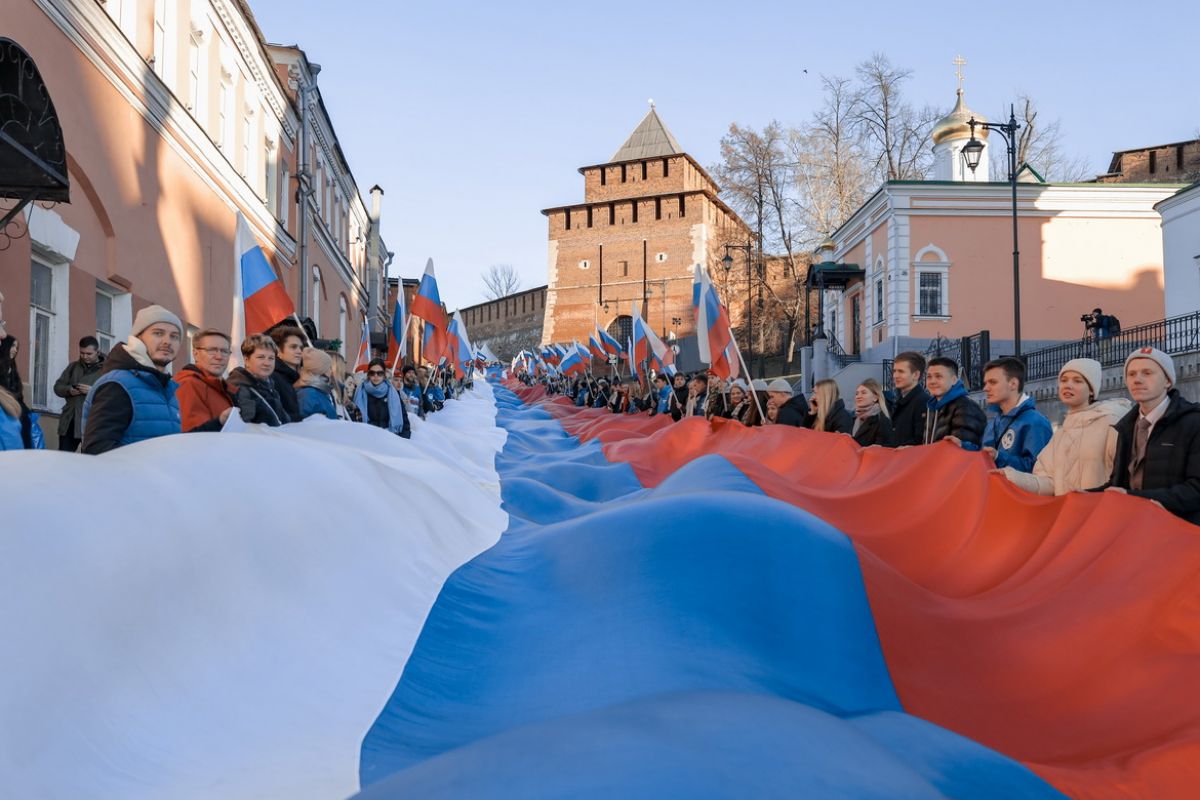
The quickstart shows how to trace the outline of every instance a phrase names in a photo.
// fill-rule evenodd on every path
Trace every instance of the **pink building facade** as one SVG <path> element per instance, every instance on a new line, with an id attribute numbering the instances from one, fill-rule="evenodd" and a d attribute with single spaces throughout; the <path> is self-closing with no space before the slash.
<path id="1" fill-rule="evenodd" d="M 244 4 L 235 0 L 107 0 L 16 0 L 6 6 L 3 34 L 22 47 L 35 63 L 56 111 L 66 145 L 70 203 L 28 206 L 0 237 L 0 290 L 7 330 L 22 341 L 21 369 L 29 405 L 50 418 L 62 406 L 49 387 L 76 354 L 77 339 L 96 334 L 106 349 L 126 337 L 138 309 L 157 302 L 179 314 L 190 333 L 208 327 L 230 330 L 233 310 L 234 231 L 237 212 L 243 213 L 302 316 L 312 317 L 322 338 L 357 341 L 360 322 L 381 295 L 384 248 L 379 238 L 378 199 L 369 211 L 343 158 L 316 84 L 317 68 L 296 48 L 269 47 Z M 184 347 L 177 367 L 189 360 L 191 348 Z M 53 422 L 42 426 L 53 436 Z"/>
<path id="2" fill-rule="evenodd" d="M 989 175 L 986 151 L 977 172 L 965 168 L 960 151 L 972 134 L 966 120 L 975 115 L 965 106 L 960 88 L 958 104 L 933 130 L 936 181 L 888 181 L 831 236 L 832 250 L 818 259 L 858 265 L 864 275 L 841 290 L 825 292 L 823 324 L 848 353 L 861 353 L 871 362 L 940 337 L 953 339 L 989 330 L 994 353 L 1011 352 L 1014 329 L 1011 184 Z M 1170 184 L 1046 183 L 1030 169 L 1021 170 L 1018 186 L 1021 332 L 1024 352 L 1040 344 L 1077 338 L 1085 332 L 1079 317 L 1097 307 L 1117 316 L 1126 326 L 1161 319 L 1165 313 L 1161 218 L 1153 207 L 1180 187 Z M 986 146 L 1005 146 L 1001 139 L 975 130 Z"/>

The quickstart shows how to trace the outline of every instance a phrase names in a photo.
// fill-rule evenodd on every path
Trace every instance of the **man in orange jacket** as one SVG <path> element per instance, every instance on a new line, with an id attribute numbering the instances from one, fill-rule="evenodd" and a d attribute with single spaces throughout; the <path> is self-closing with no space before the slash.
<path id="1" fill-rule="evenodd" d="M 206 329 L 193 336 L 193 363 L 184 367 L 173 377 L 178 385 L 176 394 L 181 414 L 182 431 L 220 431 L 235 404 L 223 377 L 231 354 L 231 341 L 225 333 L 215 329 Z"/>

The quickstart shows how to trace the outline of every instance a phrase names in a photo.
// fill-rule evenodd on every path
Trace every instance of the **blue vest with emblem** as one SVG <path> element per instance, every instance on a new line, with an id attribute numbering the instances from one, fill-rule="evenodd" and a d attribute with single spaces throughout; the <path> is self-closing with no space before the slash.
<path id="1" fill-rule="evenodd" d="M 131 421 L 119 442 L 119 447 L 160 436 L 181 433 L 181 416 L 178 401 L 175 395 L 178 386 L 172 379 L 164 387 L 157 377 L 148 371 L 134 370 L 114 370 L 105 374 L 93 385 L 84 403 L 83 416 L 85 425 L 97 389 L 108 383 L 117 383 L 125 390 L 131 401 L 133 412 Z"/>

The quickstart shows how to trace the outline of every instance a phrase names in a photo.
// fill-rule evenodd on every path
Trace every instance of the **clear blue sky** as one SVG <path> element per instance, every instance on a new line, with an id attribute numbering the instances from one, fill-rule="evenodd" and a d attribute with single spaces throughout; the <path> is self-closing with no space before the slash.
<path id="1" fill-rule="evenodd" d="M 444 301 L 452 308 L 483 299 L 480 273 L 493 263 L 512 263 L 528 288 L 546 283 L 546 221 L 539 209 L 582 200 L 582 180 L 577 167 L 606 161 L 639 122 L 651 97 L 683 148 L 706 166 L 716 161 L 721 136 L 730 124 L 802 123 L 820 101 L 819 73 L 851 75 L 857 63 L 878 50 L 915 72 L 906 94 L 915 105 L 952 106 L 956 84 L 951 60 L 960 53 L 968 60 L 966 93 L 970 107 L 992 117 L 1020 92 L 1033 95 L 1046 119 L 1061 119 L 1067 152 L 1085 156 L 1097 172 L 1106 170 L 1112 151 L 1193 138 L 1200 127 L 1200 91 L 1195 82 L 1194 49 L 1200 6 L 1195 0 L 1162 0 L 1148 5 L 1064 0 L 1017 1 L 1010 24 L 1003 3 L 905 4 L 894 3 L 694 2 L 396 2 L 392 0 L 248 0 L 268 41 L 300 45 L 323 70 L 318 80 L 344 150 L 363 193 L 376 182 L 386 190 L 382 235 L 396 255 L 391 274 L 418 277 L 428 256 L 435 260 Z M 964 24 L 968 8 L 979 9 L 976 25 Z"/>

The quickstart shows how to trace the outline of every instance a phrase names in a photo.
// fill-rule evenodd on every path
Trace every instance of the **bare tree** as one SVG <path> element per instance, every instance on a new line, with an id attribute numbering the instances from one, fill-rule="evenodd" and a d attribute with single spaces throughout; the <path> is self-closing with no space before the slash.
<path id="1" fill-rule="evenodd" d="M 1092 179 L 1096 175 L 1085 158 L 1067 155 L 1063 147 L 1060 120 L 1047 122 L 1039 117 L 1039 111 L 1034 100 L 1028 94 L 1021 94 L 1016 105 L 1022 112 L 1016 116 L 1020 126 L 1017 137 L 1017 160 L 1018 169 L 1026 163 L 1048 181 L 1063 182 L 1077 182 Z M 997 137 L 991 148 L 991 170 L 995 180 L 1006 177 L 1008 169 L 1005 145 L 1001 137 Z M 1006 121 L 1009 117 L 1009 111 L 1005 111 L 995 119 Z"/>
<path id="2" fill-rule="evenodd" d="M 516 269 L 510 264 L 499 264 L 491 266 L 486 272 L 481 274 L 488 299 L 498 299 L 510 295 L 519 290 L 521 281 Z"/>
<path id="3" fill-rule="evenodd" d="M 760 131 L 733 125 L 721 142 L 722 162 L 713 168 L 728 201 L 748 222 L 755 235 L 750 301 L 754 304 L 754 351 L 761 353 L 781 347 L 790 363 L 803 311 L 801 288 L 806 276 L 807 258 L 801 266 L 797 257 L 803 238 L 797 235 L 800 204 L 797 192 L 796 165 L 789 146 L 794 133 L 773 121 Z M 777 253 L 776 257 L 767 259 L 767 252 Z"/>
<path id="4" fill-rule="evenodd" d="M 885 55 L 876 53 L 856 67 L 859 85 L 851 117 L 858 132 L 862 135 L 872 172 L 880 180 L 917 180 L 925 177 L 930 168 L 932 154 L 930 134 L 933 125 L 940 116 L 930 105 L 918 110 L 903 100 L 902 86 L 911 75 L 911 70 L 893 66 Z"/>
<path id="5" fill-rule="evenodd" d="M 854 126 L 856 94 L 849 78 L 821 76 L 825 99 L 807 126 L 792 131 L 788 144 L 795 170 L 798 193 L 799 226 L 798 233 L 801 244 L 810 249 L 848 219 L 866 199 L 869 190 L 867 162 L 861 135 Z"/>

